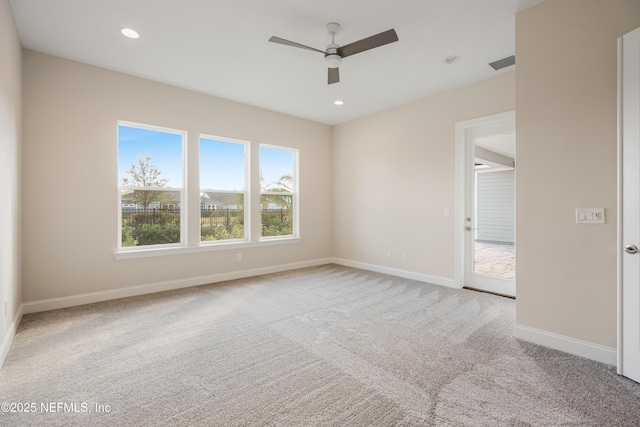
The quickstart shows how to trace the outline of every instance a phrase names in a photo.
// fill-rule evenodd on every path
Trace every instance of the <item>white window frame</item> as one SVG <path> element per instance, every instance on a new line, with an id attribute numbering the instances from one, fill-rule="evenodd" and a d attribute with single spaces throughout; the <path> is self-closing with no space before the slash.
<path id="1" fill-rule="evenodd" d="M 266 148 L 288 151 L 292 152 L 292 170 L 294 175 L 293 178 L 293 192 L 279 192 L 277 193 L 260 191 L 259 200 L 261 203 L 263 195 L 290 195 L 292 199 L 293 214 L 292 221 L 292 234 L 287 235 L 269 236 L 262 236 L 262 215 L 260 211 L 260 217 L 261 221 L 258 233 L 258 237 L 259 241 L 268 241 L 288 239 L 299 239 L 299 165 L 299 149 L 284 146 L 280 146 L 268 144 L 259 144 L 259 148 L 265 147 Z M 261 167 L 261 159 L 259 159 L 257 167 L 259 171 Z"/>
<path id="2" fill-rule="evenodd" d="M 116 249 L 113 253 L 115 259 L 130 259 L 225 250 L 235 251 L 240 249 L 295 244 L 301 243 L 299 228 L 300 207 L 299 202 L 299 149 L 290 147 L 265 144 L 259 144 L 244 140 L 200 134 L 197 142 L 189 142 L 187 131 L 127 121 L 119 120 L 116 127 L 116 135 L 119 125 L 182 135 L 182 187 L 145 187 L 145 189 L 156 191 L 169 191 L 180 192 L 180 243 L 122 247 L 122 190 L 131 189 L 140 190 L 141 187 L 121 186 L 118 175 L 117 194 L 118 224 Z M 198 191 L 191 195 L 188 189 L 189 175 L 195 173 L 199 174 L 200 160 L 200 138 L 209 138 L 226 142 L 243 143 L 245 148 L 244 231 L 244 239 L 233 239 L 214 241 L 201 241 L 201 213 L 198 211 L 197 234 L 192 228 L 197 226 L 189 222 L 189 207 L 200 209 L 200 200 L 199 175 L 197 179 Z M 289 151 L 293 153 L 294 192 L 274 193 L 292 196 L 293 216 L 293 234 L 262 237 L 261 223 L 252 222 L 261 219 L 260 204 L 263 193 L 254 181 L 258 175 L 260 168 L 259 147 L 265 147 Z M 195 162 L 198 166 L 191 171 L 187 170 L 189 163 L 187 155 L 190 149 L 198 157 Z M 116 152 L 116 167 L 118 166 L 118 157 Z M 119 140 L 116 146 L 117 153 L 119 149 Z M 223 192 L 225 191 L 212 189 L 210 191 Z M 188 148 L 195 143 L 196 147 Z"/>
<path id="3" fill-rule="evenodd" d="M 181 169 L 182 187 L 150 187 L 124 186 L 120 184 L 120 178 L 118 175 L 118 237 L 117 252 L 133 252 L 166 249 L 184 247 L 186 246 L 188 207 L 186 202 L 187 186 L 186 159 L 187 132 L 180 130 L 151 125 L 125 121 L 117 121 L 116 134 L 119 135 L 118 128 L 122 126 L 180 135 L 182 140 L 181 145 Z M 180 241 L 176 243 L 136 246 L 122 246 L 122 190 L 152 191 L 180 192 Z M 118 166 L 119 155 L 119 139 L 118 137 L 116 149 L 116 166 Z"/>
<path id="4" fill-rule="evenodd" d="M 199 188 L 199 194 L 203 192 L 212 192 L 230 194 L 242 194 L 244 207 L 243 217 L 244 227 L 244 237 L 241 239 L 233 239 L 206 241 L 202 241 L 201 228 L 201 217 L 198 223 L 199 237 L 199 244 L 203 246 L 227 244 L 237 242 L 248 242 L 250 239 L 251 226 L 250 219 L 251 206 L 249 186 L 251 175 L 250 170 L 251 166 L 250 161 L 250 152 L 251 143 L 247 141 L 204 134 L 200 134 L 198 140 L 199 154 L 203 138 L 223 142 L 243 145 L 244 149 L 244 191 L 223 190 L 207 188 Z M 202 165 L 200 157 L 197 162 L 200 165 L 199 172 Z M 199 211 L 201 209 L 200 200 L 198 200 Z M 201 212 L 198 214 L 201 216 Z"/>

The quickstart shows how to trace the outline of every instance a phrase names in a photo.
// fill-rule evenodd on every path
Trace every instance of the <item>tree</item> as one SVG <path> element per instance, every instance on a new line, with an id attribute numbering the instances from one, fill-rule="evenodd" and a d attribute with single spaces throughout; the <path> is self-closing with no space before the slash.
<path id="1" fill-rule="evenodd" d="M 263 184 L 264 181 L 260 173 L 261 183 L 261 188 L 262 192 L 275 193 L 272 195 L 262 195 L 262 204 L 265 208 L 272 203 L 280 206 L 285 209 L 290 209 L 292 198 L 289 194 L 277 194 L 280 193 L 293 193 L 293 176 L 290 174 L 284 174 L 279 177 L 278 181 L 270 183 L 266 185 Z"/>
<path id="2" fill-rule="evenodd" d="M 276 183 L 270 185 L 272 185 L 274 189 L 269 191 L 292 192 L 293 192 L 293 176 L 290 174 L 283 174 Z"/>
<path id="3" fill-rule="evenodd" d="M 126 172 L 131 178 L 122 178 L 121 185 L 131 187 L 165 187 L 169 181 L 168 179 L 159 177 L 162 173 L 152 162 L 152 156 L 146 156 L 145 158 L 139 157 L 137 162 L 131 164 L 130 168 Z M 168 192 L 136 190 L 128 190 L 124 197 L 128 201 L 143 207 L 146 210 L 153 202 L 166 202 L 170 196 Z"/>
<path id="4" fill-rule="evenodd" d="M 293 192 L 293 176 L 290 174 L 284 174 L 279 177 L 278 181 L 270 183 L 265 185 L 262 171 L 260 168 L 259 176 L 261 191 L 266 192 Z"/>

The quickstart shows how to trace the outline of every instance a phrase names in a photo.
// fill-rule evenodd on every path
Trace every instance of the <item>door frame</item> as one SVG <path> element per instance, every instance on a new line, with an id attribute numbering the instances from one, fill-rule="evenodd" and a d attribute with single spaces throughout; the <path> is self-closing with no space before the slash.
<path id="1" fill-rule="evenodd" d="M 468 153 L 466 141 L 469 134 L 474 128 L 504 124 L 511 121 L 515 121 L 516 115 L 514 110 L 458 122 L 455 125 L 455 156 L 456 160 L 455 169 L 456 192 L 455 209 L 455 260 L 454 264 L 455 268 L 454 277 L 457 286 L 460 288 L 464 287 L 467 280 L 467 274 L 465 270 L 466 264 L 468 257 L 466 253 L 467 247 L 465 240 L 465 232 L 466 223 L 465 218 L 467 201 L 466 200 L 466 190 L 469 173 L 467 166 L 467 157 Z"/>

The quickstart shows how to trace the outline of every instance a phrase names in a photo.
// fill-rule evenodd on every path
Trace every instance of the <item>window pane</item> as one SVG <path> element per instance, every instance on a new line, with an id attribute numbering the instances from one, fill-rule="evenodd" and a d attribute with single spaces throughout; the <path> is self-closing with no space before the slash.
<path id="1" fill-rule="evenodd" d="M 296 180 L 294 173 L 295 150 L 284 148 L 261 146 L 260 151 L 261 223 L 261 237 L 278 236 L 288 236 L 294 234 L 294 220 L 296 212 L 294 212 L 294 200 Z"/>
<path id="2" fill-rule="evenodd" d="M 282 149 L 262 146 L 260 149 L 260 180 L 261 192 L 294 192 L 294 150 Z"/>
<path id="3" fill-rule="evenodd" d="M 176 243 L 180 243 L 180 192 L 174 191 L 130 190 L 121 190 L 122 246 L 125 247 Z"/>
<path id="4" fill-rule="evenodd" d="M 245 144 L 218 140 L 202 137 L 200 139 L 200 188 L 210 190 L 244 191 L 245 187 Z"/>
<path id="5" fill-rule="evenodd" d="M 276 236 L 293 235 L 293 210 L 292 195 L 263 194 L 261 197 L 261 237 Z"/>
<path id="6" fill-rule="evenodd" d="M 173 131 L 139 125 L 118 124 L 118 176 L 121 200 L 121 225 L 120 234 L 122 247 L 144 246 L 181 243 L 181 217 L 180 212 L 183 181 L 183 132 Z M 168 191 L 170 187 L 177 191 Z"/>
<path id="7" fill-rule="evenodd" d="M 128 186 L 169 187 L 182 188 L 182 138 L 181 134 L 122 125 L 118 125 L 118 178 L 120 185 Z"/>
<path id="8" fill-rule="evenodd" d="M 227 193 L 203 192 L 201 195 L 201 241 L 210 241 L 236 239 L 245 239 L 244 226 L 244 195 L 241 193 Z"/>

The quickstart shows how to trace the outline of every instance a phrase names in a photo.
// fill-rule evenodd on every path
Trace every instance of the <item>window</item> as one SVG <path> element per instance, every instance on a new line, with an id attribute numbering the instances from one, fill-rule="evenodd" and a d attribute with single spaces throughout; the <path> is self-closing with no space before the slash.
<path id="1" fill-rule="evenodd" d="M 118 122 L 118 160 L 120 247 L 127 247 L 161 245 L 178 245 L 184 241 L 183 224 L 185 215 L 181 215 L 184 205 L 183 155 L 185 132 L 131 123 Z"/>
<path id="2" fill-rule="evenodd" d="M 260 203 L 261 217 L 261 238 L 280 236 L 297 236 L 297 179 L 297 161 L 298 151 L 293 149 L 264 145 L 260 145 L 260 183 L 261 199 Z"/>
<path id="3" fill-rule="evenodd" d="M 245 209 L 247 173 L 247 166 L 246 143 L 214 137 L 200 136 L 200 210 L 201 214 L 200 227 L 200 238 L 202 242 L 239 239 L 246 240 L 247 236 Z"/>
<path id="4" fill-rule="evenodd" d="M 252 142 L 205 135 L 188 142 L 186 131 L 120 121 L 117 128 L 118 172 L 118 248 L 114 256 L 119 259 L 257 246 L 295 243 L 299 241 L 298 224 L 298 149 L 258 144 L 252 156 Z M 187 187 L 189 181 L 197 185 Z"/>

